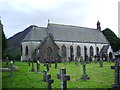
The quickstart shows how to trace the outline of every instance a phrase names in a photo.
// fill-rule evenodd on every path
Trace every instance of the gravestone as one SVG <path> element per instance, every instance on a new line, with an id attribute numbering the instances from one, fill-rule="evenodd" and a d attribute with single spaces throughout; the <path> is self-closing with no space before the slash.
<path id="1" fill-rule="evenodd" d="M 78 66 L 78 57 L 75 57 L 75 65 Z"/>
<path id="2" fill-rule="evenodd" d="M 71 58 L 69 57 L 68 56 L 69 64 L 71 62 Z"/>
<path id="3" fill-rule="evenodd" d="M 120 59 L 118 58 L 115 63 L 115 66 L 111 66 L 111 69 L 115 69 L 114 84 L 112 84 L 112 88 L 120 88 Z"/>
<path id="4" fill-rule="evenodd" d="M 83 80 L 87 80 L 91 78 L 86 74 L 86 62 L 84 60 L 82 64 L 83 68 L 83 74 L 81 78 Z"/>
<path id="5" fill-rule="evenodd" d="M 30 59 L 29 57 L 28 65 L 30 66 Z"/>
<path id="6" fill-rule="evenodd" d="M 9 59 L 10 58 L 6 57 L 6 65 L 8 65 Z"/>
<path id="7" fill-rule="evenodd" d="M 48 63 L 46 63 L 46 67 L 47 71 L 49 71 L 49 67 Z"/>
<path id="8" fill-rule="evenodd" d="M 55 60 L 55 68 L 57 68 L 57 57 Z"/>
<path id="9" fill-rule="evenodd" d="M 35 71 L 34 66 L 33 59 L 32 62 L 32 67 L 31 71 L 34 72 Z"/>
<path id="10" fill-rule="evenodd" d="M 100 67 L 103 67 L 103 61 L 101 57 L 100 56 L 99 64 L 100 62 Z"/>
<path id="11" fill-rule="evenodd" d="M 44 66 L 46 66 L 46 59 L 44 57 Z"/>
<path id="12" fill-rule="evenodd" d="M 51 79 L 51 75 L 50 74 L 46 76 L 46 79 L 48 90 L 52 90 L 52 86 L 51 85 L 54 81 L 55 80 Z"/>
<path id="13" fill-rule="evenodd" d="M 43 72 L 43 81 L 47 82 L 46 81 L 46 78 L 47 72 L 45 69 Z"/>
<path id="14" fill-rule="evenodd" d="M 49 67 L 51 67 L 51 57 L 49 57 L 48 61 L 49 59 Z"/>
<path id="15" fill-rule="evenodd" d="M 40 63 L 37 59 L 37 73 L 40 73 Z"/>
<path id="16" fill-rule="evenodd" d="M 94 63 L 97 63 L 97 56 L 95 54 L 94 59 Z"/>
<path id="17" fill-rule="evenodd" d="M 90 61 L 88 56 L 86 56 L 86 59 L 87 63 L 90 63 Z"/>
<path id="18" fill-rule="evenodd" d="M 83 60 L 83 56 L 81 56 L 80 61 L 82 65 Z"/>
<path id="19" fill-rule="evenodd" d="M 60 69 L 60 74 L 57 74 L 57 78 L 60 79 L 61 87 L 62 90 L 66 90 L 67 88 L 67 81 L 71 80 L 70 79 L 70 75 L 66 75 L 66 69 L 62 68 L 64 69 Z"/>
<path id="20" fill-rule="evenodd" d="M 13 72 L 14 70 L 13 65 L 13 61 L 11 61 L 10 64 L 10 75 L 11 79 L 13 76 Z"/>

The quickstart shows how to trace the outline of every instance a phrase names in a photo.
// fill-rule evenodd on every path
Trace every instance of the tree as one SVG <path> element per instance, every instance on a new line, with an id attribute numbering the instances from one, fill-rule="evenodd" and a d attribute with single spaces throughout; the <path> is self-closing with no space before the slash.
<path id="1" fill-rule="evenodd" d="M 3 28 L 3 26 L 0 19 L 0 31 L 2 31 L 2 59 L 5 55 L 5 50 L 6 50 L 8 45 L 7 44 L 7 40 L 4 33 Z"/>
<path id="2" fill-rule="evenodd" d="M 104 35 L 110 43 L 111 47 L 112 47 L 113 51 L 117 51 L 120 50 L 120 38 L 117 37 L 113 31 L 108 28 L 106 28 L 106 29 L 102 31 Z"/>

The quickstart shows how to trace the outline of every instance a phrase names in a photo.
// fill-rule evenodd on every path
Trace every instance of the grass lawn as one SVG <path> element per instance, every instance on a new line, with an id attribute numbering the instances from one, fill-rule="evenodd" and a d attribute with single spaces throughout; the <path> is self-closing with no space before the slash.
<path id="1" fill-rule="evenodd" d="M 80 79 L 83 73 L 82 66 L 80 63 L 79 66 L 75 66 L 75 63 L 73 62 L 69 63 L 68 61 L 66 65 L 62 64 L 64 63 L 60 63 L 59 62 L 57 70 L 55 67 L 54 69 L 54 64 L 52 64 L 49 72 L 47 73 L 51 74 L 52 79 L 54 79 L 54 83 L 52 84 L 52 88 L 60 88 L 60 81 L 61 80 L 57 79 L 57 74 L 61 73 L 60 72 L 60 68 L 66 68 L 66 71 L 67 75 L 70 75 L 70 81 L 67 82 L 67 88 L 109 88 L 112 86 L 110 85 L 114 83 L 114 70 L 113 70 L 109 67 L 115 64 L 112 62 L 104 62 L 104 66 L 102 67 L 99 66 L 99 63 L 93 63 L 95 62 L 86 65 L 87 73 L 87 74 L 90 78 L 90 80 L 82 80 Z M 41 70 L 41 73 L 31 72 L 31 66 L 28 66 L 28 62 L 15 62 L 15 66 L 18 66 L 19 70 L 14 72 L 13 73 L 13 78 L 10 78 L 10 72 L 2 72 L 2 87 L 5 88 L 46 88 L 47 84 L 47 83 L 42 81 L 43 77 L 43 70 L 46 70 L 46 66 L 45 68 L 43 64 L 39 64 L 41 65 L 40 72 Z M 5 67 L 5 62 L 3 62 L 3 67 Z M 35 67 L 35 71 L 36 69 L 36 63 L 34 63 Z"/>

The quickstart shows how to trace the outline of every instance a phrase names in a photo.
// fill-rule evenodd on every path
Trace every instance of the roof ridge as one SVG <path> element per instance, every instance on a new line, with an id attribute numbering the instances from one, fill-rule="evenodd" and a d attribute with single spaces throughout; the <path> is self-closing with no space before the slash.
<path id="1" fill-rule="evenodd" d="M 80 28 L 84 28 L 89 29 L 96 30 L 98 29 L 92 28 L 84 27 L 80 26 L 68 25 L 62 24 L 50 23 L 48 24 L 52 25 L 56 25 L 65 26 L 75 27 Z"/>

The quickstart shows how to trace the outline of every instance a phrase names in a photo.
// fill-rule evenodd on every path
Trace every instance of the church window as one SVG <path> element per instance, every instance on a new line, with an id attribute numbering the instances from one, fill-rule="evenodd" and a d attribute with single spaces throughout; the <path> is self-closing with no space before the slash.
<path id="1" fill-rule="evenodd" d="M 64 44 L 62 47 L 62 56 L 65 57 L 66 57 L 66 48 Z"/>
<path id="2" fill-rule="evenodd" d="M 93 48 L 91 45 L 90 50 L 90 56 L 93 56 L 94 53 Z"/>
<path id="3" fill-rule="evenodd" d="M 87 48 L 88 47 L 84 46 L 84 50 L 85 62 L 87 59 Z"/>
<path id="4" fill-rule="evenodd" d="M 47 49 L 47 55 L 48 57 L 52 56 L 52 50 L 49 46 Z"/>
<path id="5" fill-rule="evenodd" d="M 25 54 L 28 55 L 28 46 L 26 46 L 26 50 Z"/>
<path id="6" fill-rule="evenodd" d="M 22 44 L 20 48 L 21 54 L 22 57 Z"/>
<path id="7" fill-rule="evenodd" d="M 97 56 L 99 53 L 99 48 L 97 46 L 96 51 Z"/>
<path id="8" fill-rule="evenodd" d="M 77 56 L 81 56 L 81 50 L 80 46 L 77 46 Z"/>

